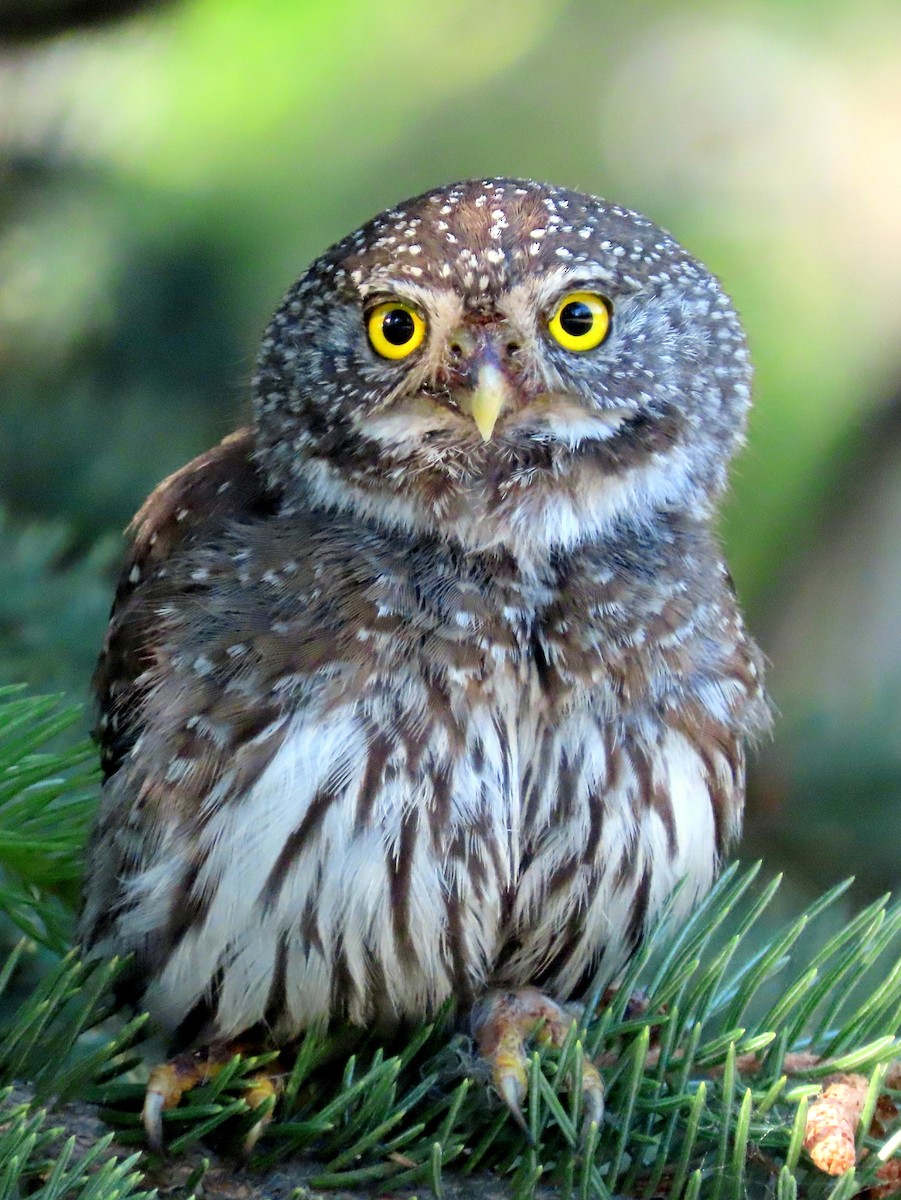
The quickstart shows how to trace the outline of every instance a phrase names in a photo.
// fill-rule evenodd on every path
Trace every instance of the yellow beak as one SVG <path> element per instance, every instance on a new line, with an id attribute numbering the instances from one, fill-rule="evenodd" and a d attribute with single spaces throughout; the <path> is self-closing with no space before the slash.
<path id="1" fill-rule="evenodd" d="M 464 412 L 471 415 L 484 441 L 490 440 L 498 418 L 510 399 L 510 388 L 502 372 L 491 362 L 482 364 L 478 371 L 475 389 L 461 398 L 461 406 Z"/>

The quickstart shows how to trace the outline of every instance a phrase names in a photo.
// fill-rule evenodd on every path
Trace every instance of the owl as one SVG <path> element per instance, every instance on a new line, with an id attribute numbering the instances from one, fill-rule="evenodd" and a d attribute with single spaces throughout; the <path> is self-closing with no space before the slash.
<path id="1" fill-rule="evenodd" d="M 334 1021 L 378 1030 L 429 1017 L 448 999 L 465 1015 L 513 1113 L 525 1088 L 522 1045 L 539 1019 L 556 1039 L 568 1024 L 562 1004 L 619 972 L 678 883 L 677 914 L 707 892 L 742 821 L 745 744 L 768 723 L 759 654 L 745 630 L 712 524 L 730 459 L 742 440 L 750 396 L 750 362 L 738 316 L 715 278 L 666 233 L 639 214 L 594 197 L 528 181 L 499 178 L 444 186 L 382 213 L 324 253 L 289 291 L 263 338 L 253 387 L 254 421 L 161 483 L 139 512 L 96 677 L 105 783 L 89 853 L 80 940 L 92 954 L 132 956 L 124 988 L 181 1050 L 257 1040 L 276 1048 Z M 158 1143 L 161 1110 L 177 1101 L 181 1086 L 152 1075 L 144 1120 Z M 602 1083 L 586 1069 L 588 1098 L 599 1116 Z"/>

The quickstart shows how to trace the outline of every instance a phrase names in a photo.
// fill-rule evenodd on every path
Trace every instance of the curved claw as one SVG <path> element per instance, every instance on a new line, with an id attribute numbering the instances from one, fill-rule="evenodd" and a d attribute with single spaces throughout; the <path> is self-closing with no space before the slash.
<path id="1" fill-rule="evenodd" d="M 142 1110 L 142 1120 L 148 1144 L 153 1153 L 161 1154 L 164 1152 L 162 1133 L 162 1113 L 165 1106 L 165 1096 L 161 1091 L 153 1090 L 148 1086 Z"/>
<path id="2" fill-rule="evenodd" d="M 493 1072 L 493 1079 L 495 1087 L 508 1110 L 515 1121 L 531 1142 L 531 1132 L 523 1114 L 521 1105 L 527 1091 L 524 1070 L 521 1074 L 514 1066 L 505 1068 L 496 1063 Z"/>
<path id="3" fill-rule="evenodd" d="M 272 1119 L 272 1115 L 270 1111 L 255 1123 L 250 1129 L 243 1140 L 241 1154 L 242 1158 L 246 1160 L 251 1154 L 260 1138 Z"/>
<path id="4" fill-rule="evenodd" d="M 521 988 L 513 991 L 488 993 L 472 1013 L 472 1029 L 482 1057 L 490 1063 L 495 1087 L 516 1122 L 531 1141 L 530 1131 L 522 1112 L 522 1103 L 528 1091 L 529 1063 L 525 1048 L 525 1038 L 532 1038 L 545 1045 L 562 1047 L 570 1033 L 575 1017 L 571 1007 L 559 1005 L 534 988 Z M 604 1087 L 599 1071 L 590 1059 L 583 1056 L 581 1078 L 585 1117 L 582 1139 L 593 1124 L 600 1125 L 604 1114 Z M 565 1083 L 572 1087 L 571 1075 Z"/>
<path id="5" fill-rule="evenodd" d="M 582 1069 L 582 1094 L 585 1107 L 585 1117 L 581 1136 L 584 1141 L 592 1124 L 601 1125 L 605 1109 L 605 1094 L 602 1079 L 597 1069 L 590 1060 L 584 1059 Z"/>
<path id="6" fill-rule="evenodd" d="M 529 1066 L 522 1033 L 517 1023 L 508 1019 L 506 1009 L 494 1013 L 479 1029 L 477 1035 L 483 1056 L 490 1062 L 494 1086 L 513 1118 L 527 1136 L 532 1137 L 522 1111 L 522 1103 L 528 1091 L 528 1074 Z"/>
<path id="7" fill-rule="evenodd" d="M 211 1045 L 200 1050 L 187 1052 L 153 1068 L 147 1085 L 142 1116 L 149 1147 L 158 1154 L 163 1153 L 162 1112 L 177 1106 L 186 1093 L 216 1077 L 236 1054 L 246 1049 L 243 1045 L 234 1042 Z M 272 1074 L 273 1063 L 268 1070 L 260 1072 L 249 1081 L 245 1096 L 249 1107 L 254 1110 L 272 1100 L 245 1137 L 244 1154 L 249 1154 L 272 1119 L 274 1102 L 281 1090 L 280 1080 Z"/>
<path id="8" fill-rule="evenodd" d="M 149 1146 L 155 1153 L 162 1154 L 164 1149 L 162 1130 L 162 1112 L 177 1106 L 184 1092 L 194 1086 L 197 1080 L 196 1055 L 182 1055 L 166 1063 L 157 1065 L 152 1069 L 147 1085 L 142 1113 L 143 1122 Z"/>
<path id="9" fill-rule="evenodd" d="M 265 1130 L 272 1121 L 274 1116 L 275 1102 L 282 1090 L 281 1079 L 267 1072 L 262 1072 L 254 1077 L 244 1096 L 244 1098 L 251 1110 L 267 1106 L 259 1118 L 248 1131 L 242 1145 L 242 1157 L 246 1159 L 251 1153 Z"/>

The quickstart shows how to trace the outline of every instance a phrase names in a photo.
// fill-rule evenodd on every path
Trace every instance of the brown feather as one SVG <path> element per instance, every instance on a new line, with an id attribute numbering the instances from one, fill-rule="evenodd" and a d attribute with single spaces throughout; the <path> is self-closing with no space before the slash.
<path id="1" fill-rule="evenodd" d="M 110 615 L 110 622 L 92 682 L 98 708 L 98 723 L 95 731 L 106 779 L 116 771 L 135 738 L 133 716 L 138 706 L 137 681 L 152 663 L 151 647 L 156 617 L 142 601 L 143 592 L 176 555 L 215 536 L 231 521 L 249 521 L 275 512 L 276 498 L 267 488 L 252 459 L 253 433 L 248 427 L 227 436 L 219 445 L 199 456 L 158 484 L 129 525 L 130 547 L 121 571 Z"/>

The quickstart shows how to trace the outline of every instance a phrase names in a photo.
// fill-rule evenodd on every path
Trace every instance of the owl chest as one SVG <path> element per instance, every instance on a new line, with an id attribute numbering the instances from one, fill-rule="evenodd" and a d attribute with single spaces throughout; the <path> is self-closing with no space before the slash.
<path id="1" fill-rule="evenodd" d="M 492 830 L 496 831 L 495 863 L 503 863 L 503 885 L 507 887 L 519 872 L 523 849 L 552 816 L 551 797 L 574 783 L 573 769 L 581 762 L 587 777 L 596 782 L 605 744 L 615 737 L 620 713 L 611 697 L 615 685 L 606 675 L 600 654 L 582 653 L 579 673 L 564 675 L 550 662 L 551 650 L 531 627 L 511 621 L 482 639 L 431 634 L 412 648 L 402 640 L 391 646 L 362 693 L 346 709 L 364 730 L 365 763 L 358 793 L 356 821 L 358 829 L 376 828 L 385 839 L 397 838 L 413 807 L 430 829 L 434 854 L 453 860 L 461 844 Z"/>
<path id="2" fill-rule="evenodd" d="M 157 989 L 148 1001 L 172 1025 L 226 959 L 229 964 L 218 999 L 217 1025 L 226 1034 L 264 1017 L 277 981 L 283 991 L 274 1025 L 285 1032 L 338 1015 L 357 1021 L 431 1011 L 449 995 L 472 997 L 491 980 L 516 984 L 545 979 L 566 994 L 606 946 L 613 962 L 682 873 L 694 871 L 700 888 L 710 881 L 714 860 L 709 802 L 693 814 L 701 781 L 697 760 L 675 741 L 652 766 L 639 746 L 623 746 L 620 728 L 573 691 L 556 701 L 535 658 L 499 657 L 491 672 L 435 674 L 409 655 L 388 677 L 373 677 L 353 698 L 339 704 L 307 704 L 287 714 L 280 746 L 240 803 L 223 805 L 204 821 L 191 848 L 191 893 L 203 898 L 203 916 L 167 958 Z M 656 782 L 675 788 L 672 814 L 651 813 L 647 788 Z M 155 914 L 139 904 L 128 918 L 139 937 Z M 134 886 L 151 893 L 152 868 Z"/>

